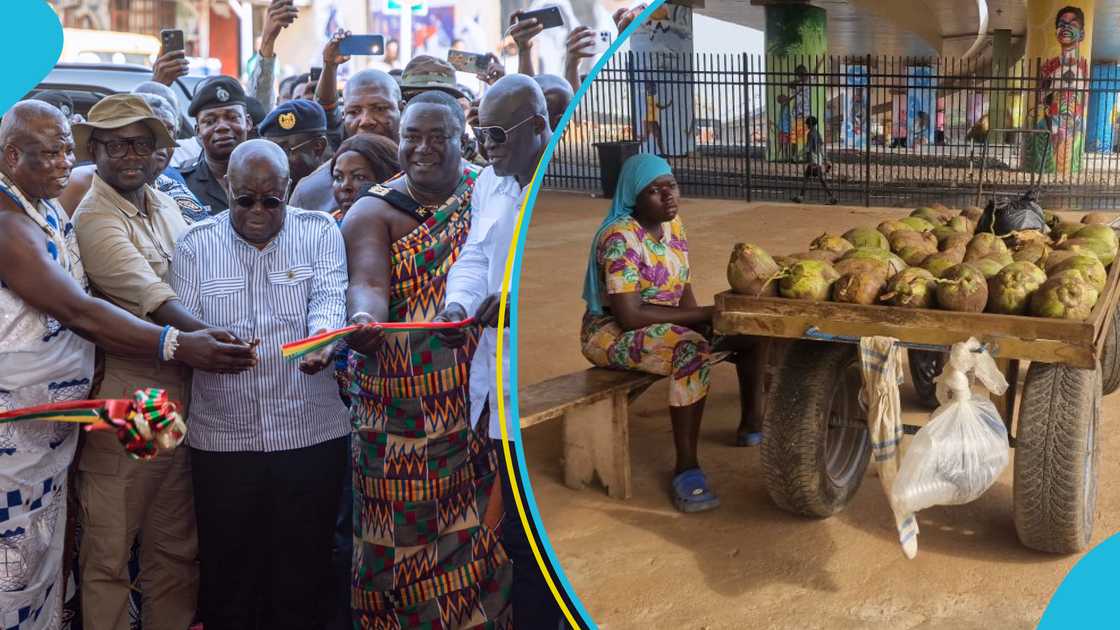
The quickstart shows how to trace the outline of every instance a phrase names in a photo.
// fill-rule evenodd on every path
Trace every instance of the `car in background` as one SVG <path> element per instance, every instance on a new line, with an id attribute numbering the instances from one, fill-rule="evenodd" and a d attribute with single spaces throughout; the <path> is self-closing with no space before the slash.
<path id="1" fill-rule="evenodd" d="M 92 63 L 59 63 L 51 71 L 25 98 L 29 98 L 42 91 L 53 90 L 63 91 L 69 95 L 74 104 L 75 113 L 85 117 L 92 106 L 105 97 L 113 94 L 131 92 L 135 87 L 152 79 L 152 71 L 150 67 L 132 64 Z M 176 96 L 181 119 L 180 140 L 194 136 L 194 120 L 187 113 L 195 85 L 205 77 L 186 76 L 178 80 L 170 87 Z"/>
<path id="2" fill-rule="evenodd" d="M 150 67 L 155 61 L 161 47 L 160 40 L 150 35 L 122 32 L 65 28 L 64 33 L 63 48 L 59 61 L 66 63 L 93 63 L 132 64 Z"/>

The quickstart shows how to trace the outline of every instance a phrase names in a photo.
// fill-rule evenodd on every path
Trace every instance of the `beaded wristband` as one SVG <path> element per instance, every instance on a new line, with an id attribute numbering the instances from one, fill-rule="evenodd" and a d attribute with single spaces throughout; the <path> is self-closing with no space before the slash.
<path id="1" fill-rule="evenodd" d="M 163 328 L 159 338 L 159 343 L 157 349 L 157 358 L 162 361 L 167 361 L 165 347 L 166 349 L 166 339 L 172 327 L 166 324 Z"/>
<path id="2" fill-rule="evenodd" d="M 165 353 L 168 361 L 173 360 L 179 346 L 178 339 L 181 331 L 175 328 L 172 328 L 168 333 L 166 341 L 167 345 Z"/>

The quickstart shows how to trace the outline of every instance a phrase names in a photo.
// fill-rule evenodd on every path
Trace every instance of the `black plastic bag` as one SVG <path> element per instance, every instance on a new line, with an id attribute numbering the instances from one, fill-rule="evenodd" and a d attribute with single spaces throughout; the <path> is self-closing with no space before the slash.
<path id="1" fill-rule="evenodd" d="M 1043 210 L 1036 200 L 1033 192 L 1029 192 L 1018 198 L 994 198 L 989 201 L 978 223 L 977 233 L 986 232 L 993 232 L 998 235 L 1006 235 L 1016 231 L 1027 230 L 1039 230 L 1044 234 L 1049 232 L 1049 228 L 1046 224 Z"/>

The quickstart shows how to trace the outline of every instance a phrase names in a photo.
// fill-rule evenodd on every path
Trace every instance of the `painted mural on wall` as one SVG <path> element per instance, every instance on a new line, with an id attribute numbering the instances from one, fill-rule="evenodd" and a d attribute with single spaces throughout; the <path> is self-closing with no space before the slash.
<path id="1" fill-rule="evenodd" d="M 931 68 L 927 66 L 908 66 L 907 71 L 906 119 L 908 146 L 915 147 L 933 143 L 935 135 L 936 97 L 936 92 Z"/>
<path id="2" fill-rule="evenodd" d="M 867 65 L 848 65 L 845 69 L 845 83 L 843 105 L 843 115 L 844 119 L 842 141 L 844 148 L 853 149 L 860 149 L 864 147 L 868 133 L 866 115 L 867 104 L 865 100 L 867 96 L 866 89 L 869 79 L 869 73 Z"/>
<path id="3" fill-rule="evenodd" d="M 786 79 L 780 84 L 767 86 L 766 92 L 769 126 L 768 159 L 781 161 L 798 161 L 804 157 L 808 135 L 807 117 L 814 116 L 823 123 L 825 119 L 826 88 L 815 79 L 824 62 L 827 50 L 826 25 L 826 11 L 820 7 L 800 5 L 771 5 L 766 8 L 766 39 L 765 43 L 767 72 L 781 72 Z"/>
<path id="4" fill-rule="evenodd" d="M 1032 3 L 1028 9 L 1031 21 L 1028 36 L 1027 56 L 1042 58 L 1039 74 L 1041 87 L 1030 108 L 1029 122 L 1034 128 L 1048 130 L 1050 134 L 1048 143 L 1046 136 L 1032 135 L 1025 142 L 1024 167 L 1031 171 L 1041 169 L 1047 173 L 1070 174 L 1079 172 L 1082 166 L 1085 137 L 1086 90 L 1088 86 L 1093 9 L 1093 1 L 1068 4 L 1053 1 Z"/>
<path id="5" fill-rule="evenodd" d="M 1094 152 L 1112 152 L 1116 144 L 1116 128 L 1120 107 L 1120 65 L 1113 63 L 1093 64 L 1090 100 L 1088 109 L 1089 121 L 1087 131 L 1087 150 Z"/>
<path id="6" fill-rule="evenodd" d="M 642 150 L 665 156 L 685 156 L 693 149 L 694 141 L 692 131 L 694 116 L 693 93 L 691 83 L 693 60 L 692 12 L 690 8 L 665 4 L 654 12 L 650 19 L 637 30 L 630 39 L 631 50 L 636 53 L 631 93 L 635 113 L 635 138 L 643 143 Z"/>

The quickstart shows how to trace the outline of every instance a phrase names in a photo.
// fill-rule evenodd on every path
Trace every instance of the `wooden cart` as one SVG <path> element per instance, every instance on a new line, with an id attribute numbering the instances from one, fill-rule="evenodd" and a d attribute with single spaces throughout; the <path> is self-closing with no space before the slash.
<path id="1" fill-rule="evenodd" d="M 823 518 L 842 510 L 858 489 L 871 455 L 865 414 L 858 400 L 862 380 L 856 343 L 862 336 L 890 336 L 909 349 L 948 350 L 951 345 L 974 337 L 985 343 L 1012 385 L 998 403 L 1014 447 L 1014 520 L 1021 543 L 1034 549 L 1066 554 L 1084 549 L 1090 541 L 1094 519 L 1098 454 L 1097 439 L 1102 394 L 1110 393 L 1120 385 L 1120 333 L 1116 304 L 1120 294 L 1120 263 L 1110 268 L 1107 285 L 1089 319 L 1082 322 L 1028 317 L 753 297 L 727 292 L 716 295 L 714 329 L 719 335 L 770 338 L 770 364 L 775 380 L 766 390 L 762 459 L 768 492 L 777 505 L 796 514 Z M 1016 409 L 1020 361 L 1030 361 Z"/>

